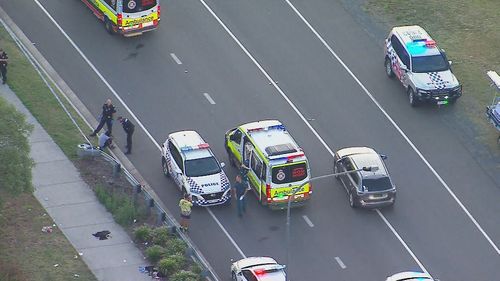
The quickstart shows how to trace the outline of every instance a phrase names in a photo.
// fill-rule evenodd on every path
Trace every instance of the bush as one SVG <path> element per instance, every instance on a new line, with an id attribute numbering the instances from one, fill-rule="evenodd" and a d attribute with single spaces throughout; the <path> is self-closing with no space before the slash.
<path id="1" fill-rule="evenodd" d="M 145 225 L 137 228 L 135 228 L 134 233 L 135 239 L 139 241 L 140 242 L 149 242 L 152 236 L 152 230 L 149 226 Z"/>
<path id="2" fill-rule="evenodd" d="M 147 257 L 152 263 L 156 263 L 166 255 L 165 249 L 162 247 L 158 245 L 154 245 L 152 246 L 147 248 L 145 252 Z"/>
<path id="3" fill-rule="evenodd" d="M 137 216 L 137 210 L 133 202 L 131 201 L 125 201 L 124 203 L 117 208 L 114 215 L 116 222 L 120 224 L 121 225 L 130 225 L 134 220 Z"/>
<path id="4" fill-rule="evenodd" d="M 169 239 L 171 239 L 168 229 L 165 227 L 160 227 L 152 230 L 151 234 L 152 238 L 152 243 L 156 245 L 166 246 Z"/>
<path id="5" fill-rule="evenodd" d="M 165 258 L 161 259 L 158 266 L 161 273 L 165 275 L 172 275 L 178 271 L 185 266 L 186 262 L 186 260 L 184 256 L 178 255 L 172 255 Z"/>
<path id="6" fill-rule="evenodd" d="M 198 275 L 201 275 L 202 271 L 201 267 L 196 263 L 195 263 L 191 265 L 190 270 L 192 272 Z"/>
<path id="7" fill-rule="evenodd" d="M 115 221 L 121 225 L 126 226 L 132 224 L 134 220 L 142 215 L 139 211 L 132 200 L 126 195 L 121 193 L 114 193 L 110 192 L 104 187 L 100 185 L 96 185 L 95 192 L 96 196 L 101 203 L 105 206 L 107 210 L 113 214 Z"/>
<path id="8" fill-rule="evenodd" d="M 184 255 L 186 251 L 187 247 L 186 243 L 180 239 L 178 238 L 171 238 L 167 243 L 165 248 L 168 255 Z"/>
<path id="9" fill-rule="evenodd" d="M 173 281 L 196 281 L 200 280 L 200 275 L 193 272 L 187 271 L 182 270 L 172 275 L 170 279 L 168 280 Z"/>

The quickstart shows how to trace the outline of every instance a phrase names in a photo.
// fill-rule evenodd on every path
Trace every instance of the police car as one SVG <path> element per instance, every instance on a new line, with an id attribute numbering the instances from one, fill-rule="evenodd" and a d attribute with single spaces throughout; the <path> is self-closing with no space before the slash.
<path id="1" fill-rule="evenodd" d="M 384 51 L 385 57 L 385 66 L 386 74 L 391 78 L 396 76 L 406 89 L 409 99 L 410 105 L 415 106 L 422 102 L 432 102 L 442 105 L 455 102 L 462 94 L 462 87 L 459 82 L 450 69 L 451 62 L 448 60 L 444 51 L 438 48 L 436 43 L 422 27 L 416 26 L 408 26 L 394 27 L 389 34 L 385 41 Z"/>
<path id="2" fill-rule="evenodd" d="M 286 275 L 284 270 L 285 266 L 277 263 L 273 258 L 267 257 L 250 257 L 248 258 L 242 259 L 232 264 L 231 269 L 232 281 L 286 281 Z"/>
<path id="3" fill-rule="evenodd" d="M 417 272 L 411 272 L 407 271 L 409 272 L 403 272 L 395 274 L 387 278 L 386 281 L 434 281 L 438 281 L 440 280 L 434 279 L 427 273 Z"/>
<path id="4" fill-rule="evenodd" d="M 194 206 L 209 206 L 230 203 L 231 197 L 229 180 L 222 169 L 225 163 L 219 163 L 209 146 L 197 132 L 193 131 L 181 131 L 170 134 L 162 146 L 162 165 L 165 176 L 172 178 L 182 192 L 191 195 Z"/>

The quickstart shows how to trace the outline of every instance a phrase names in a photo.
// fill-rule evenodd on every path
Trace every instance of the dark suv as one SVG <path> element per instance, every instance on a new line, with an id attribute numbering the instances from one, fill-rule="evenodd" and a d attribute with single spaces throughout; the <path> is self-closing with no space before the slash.
<path id="1" fill-rule="evenodd" d="M 378 154 L 375 150 L 365 147 L 353 147 L 341 149 L 335 153 L 335 158 L 334 173 L 351 172 L 336 176 L 342 183 L 349 196 L 349 202 L 351 207 L 379 207 L 391 205 L 395 202 L 396 194 L 396 188 L 391 179 L 383 160 L 386 156 Z"/>

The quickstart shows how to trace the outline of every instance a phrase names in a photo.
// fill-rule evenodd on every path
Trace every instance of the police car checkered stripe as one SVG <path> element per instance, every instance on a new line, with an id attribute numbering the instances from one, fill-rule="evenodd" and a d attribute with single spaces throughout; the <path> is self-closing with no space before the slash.
<path id="1" fill-rule="evenodd" d="M 441 75 L 437 72 L 430 72 L 428 74 L 433 86 L 436 89 L 442 89 L 446 88 L 446 82 L 442 79 Z"/>

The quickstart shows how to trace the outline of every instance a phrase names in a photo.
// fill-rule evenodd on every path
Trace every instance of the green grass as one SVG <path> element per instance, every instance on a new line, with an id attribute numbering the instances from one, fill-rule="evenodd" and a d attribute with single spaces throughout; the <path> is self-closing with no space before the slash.
<path id="1" fill-rule="evenodd" d="M 4 203 L 0 210 L 0 280 L 10 281 L 37 280 L 42 281 L 91 280 L 97 280 L 59 229 L 55 228 L 53 233 L 47 234 L 41 231 L 42 227 L 54 223 L 33 195 L 27 192 L 16 197 L 4 190 L 0 190 L 0 197 Z M 17 47 L 6 31 L 0 26 L 0 45 L 7 53 L 9 57 L 8 76 L 7 83 L 27 108 L 70 159 L 76 159 L 76 145 L 84 140 L 76 128 L 30 63 Z M 86 128 L 82 120 L 78 119 L 78 123 L 82 128 Z M 71 109 L 72 116 L 79 116 Z"/>
<path id="2" fill-rule="evenodd" d="M 85 140 L 71 121 L 64 111 L 31 64 L 24 55 L 17 47 L 4 28 L 0 28 L 0 44 L 9 56 L 8 75 L 8 79 L 7 83 L 27 108 L 70 159 L 76 159 L 76 145 L 83 142 Z M 62 96 L 61 99 L 70 111 L 73 117 L 79 117 L 67 103 Z M 84 131 L 89 129 L 80 118 L 77 118 L 77 122 Z"/>
<path id="3" fill-rule="evenodd" d="M 417 1 L 399 0 L 367 0 L 365 10 L 381 19 L 389 26 L 418 24 L 428 31 L 431 35 L 446 52 L 449 59 L 453 61 L 452 69 L 463 85 L 464 89 L 463 96 L 457 104 L 461 112 L 465 112 L 467 116 L 481 131 L 479 138 L 490 139 L 494 142 L 498 133 L 485 121 L 484 114 L 485 106 L 491 103 L 494 92 L 485 71 L 492 70 L 500 72 L 500 2 L 496 0 L 421 0 Z"/>

